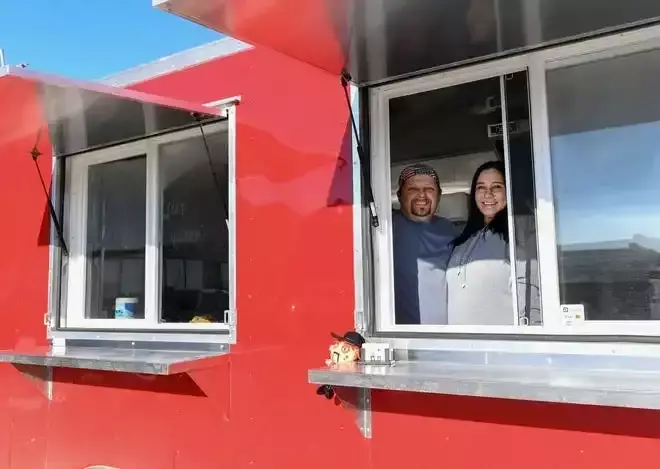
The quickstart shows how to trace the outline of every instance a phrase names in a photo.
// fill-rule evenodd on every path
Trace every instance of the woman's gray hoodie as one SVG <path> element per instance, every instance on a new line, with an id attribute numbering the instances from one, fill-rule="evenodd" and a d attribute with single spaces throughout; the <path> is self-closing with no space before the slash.
<path id="1" fill-rule="evenodd" d="M 509 245 L 501 236 L 486 228 L 476 233 L 465 242 L 454 249 L 450 258 L 447 271 L 448 325 L 516 325 L 513 310 L 509 250 Z M 540 324 L 541 320 L 538 281 L 538 264 L 536 259 L 528 259 L 522 246 L 517 251 L 516 269 L 519 316 L 519 323 Z"/>

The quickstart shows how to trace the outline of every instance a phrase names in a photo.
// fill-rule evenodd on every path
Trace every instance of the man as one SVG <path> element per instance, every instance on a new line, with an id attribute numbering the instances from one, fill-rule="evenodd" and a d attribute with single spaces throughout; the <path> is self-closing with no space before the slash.
<path id="1" fill-rule="evenodd" d="M 435 215 L 441 195 L 438 175 L 431 167 L 421 164 L 415 164 L 404 169 L 399 176 L 397 195 L 400 203 L 400 211 L 393 211 L 395 315 L 397 324 L 447 324 L 445 271 L 451 250 L 451 243 L 458 233 L 453 224 L 448 220 Z"/>

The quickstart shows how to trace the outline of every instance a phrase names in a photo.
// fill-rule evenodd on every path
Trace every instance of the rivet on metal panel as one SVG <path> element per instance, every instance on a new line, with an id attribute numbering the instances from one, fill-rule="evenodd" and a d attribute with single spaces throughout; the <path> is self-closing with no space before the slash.
<path id="1" fill-rule="evenodd" d="M 357 425 L 364 438 L 368 439 L 372 439 L 372 426 L 371 403 L 371 390 L 367 388 L 358 388 L 358 394 Z"/>

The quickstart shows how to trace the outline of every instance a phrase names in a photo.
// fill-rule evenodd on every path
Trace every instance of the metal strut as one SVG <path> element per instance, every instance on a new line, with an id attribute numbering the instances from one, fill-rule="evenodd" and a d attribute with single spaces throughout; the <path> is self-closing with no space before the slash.
<path id="1" fill-rule="evenodd" d="M 377 228 L 379 225 L 379 219 L 377 214 L 373 191 L 370 179 L 367 174 L 366 167 L 366 159 L 357 125 L 355 119 L 349 91 L 350 82 L 352 78 L 348 71 L 343 71 L 341 75 L 341 82 L 344 92 L 350 116 L 354 136 L 355 136 L 363 187 L 367 205 L 370 211 L 372 227 Z"/>
<path id="2" fill-rule="evenodd" d="M 50 215 L 56 231 L 60 245 L 68 258 L 69 255 L 69 251 L 65 240 L 62 226 L 59 220 L 49 191 L 47 187 L 39 166 L 38 160 L 42 153 L 37 149 L 40 138 L 40 131 L 34 146 L 30 152 L 33 161 L 34 161 L 37 172 L 45 194 L 48 203 Z"/>
<path id="3" fill-rule="evenodd" d="M 221 200 L 225 215 L 225 220 L 228 227 L 229 225 L 229 215 L 226 196 L 222 189 L 214 166 L 212 160 L 211 153 L 204 127 L 201 117 L 198 113 L 192 112 L 191 116 L 196 122 L 200 130 L 201 135 L 205 152 L 213 178 L 216 190 Z"/>

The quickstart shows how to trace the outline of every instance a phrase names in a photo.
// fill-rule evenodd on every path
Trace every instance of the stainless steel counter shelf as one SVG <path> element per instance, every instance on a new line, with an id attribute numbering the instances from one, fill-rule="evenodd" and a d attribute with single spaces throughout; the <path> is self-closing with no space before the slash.
<path id="1" fill-rule="evenodd" d="M 369 389 L 486 397 L 514 399 L 533 401 L 653 409 L 660 409 L 660 369 L 609 369 L 589 370 L 578 368 L 564 368 L 549 366 L 537 366 L 474 364 L 442 362 L 411 362 L 401 361 L 392 366 L 377 366 L 358 364 L 341 368 L 321 368 L 309 370 L 309 383 Z"/>
<path id="2" fill-rule="evenodd" d="M 212 367 L 228 352 L 228 346 L 221 346 L 215 350 L 166 350 L 138 348 L 103 347 L 81 346 L 67 346 L 61 349 L 50 347 L 37 347 L 33 349 L 21 350 L 0 350 L 0 362 L 11 363 L 17 365 L 29 365 L 55 368 L 59 367 L 159 375 L 172 375 Z"/>

